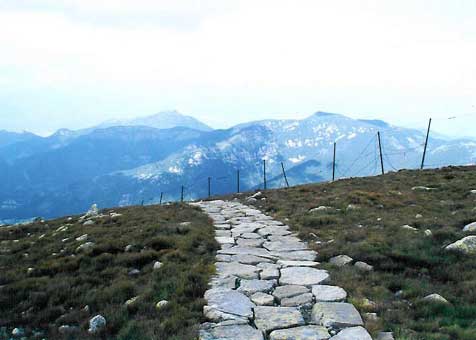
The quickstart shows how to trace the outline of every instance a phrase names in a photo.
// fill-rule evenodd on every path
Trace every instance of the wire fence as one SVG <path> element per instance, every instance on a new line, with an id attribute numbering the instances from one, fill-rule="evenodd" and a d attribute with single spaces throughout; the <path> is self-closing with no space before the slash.
<path id="1" fill-rule="evenodd" d="M 348 158 L 342 163 L 339 159 L 339 140 L 331 144 L 329 152 L 333 157 L 328 160 L 327 167 L 323 165 L 312 174 L 323 179 L 318 182 L 323 182 L 352 177 L 379 175 L 389 171 L 396 171 L 404 169 L 418 169 L 433 168 L 451 165 L 468 165 L 449 160 L 444 162 L 440 158 L 429 155 L 434 153 L 442 146 L 430 144 L 435 140 L 429 139 L 431 122 L 436 120 L 442 122 L 453 121 L 469 115 L 458 116 L 452 115 L 445 119 L 441 118 L 430 120 L 428 130 L 419 141 L 412 141 L 411 145 L 406 147 L 398 143 L 397 136 L 401 136 L 403 129 L 378 131 L 369 140 L 365 142 L 364 146 L 356 156 Z M 292 178 L 287 172 L 287 163 L 284 159 L 267 157 L 263 159 L 258 159 L 254 165 L 247 169 L 234 169 L 225 174 L 207 176 L 202 173 L 186 181 L 178 187 L 160 191 L 160 200 L 155 197 L 141 200 L 141 204 L 161 204 L 179 201 L 188 201 L 209 198 L 218 194 L 223 195 L 258 189 L 285 188 L 295 185 L 309 183 L 313 181 L 293 183 Z M 473 160 L 469 164 L 474 164 L 476 160 L 476 142 L 475 140 Z M 331 150 L 337 146 L 337 154 Z M 253 178 L 252 185 L 249 184 L 249 178 Z"/>

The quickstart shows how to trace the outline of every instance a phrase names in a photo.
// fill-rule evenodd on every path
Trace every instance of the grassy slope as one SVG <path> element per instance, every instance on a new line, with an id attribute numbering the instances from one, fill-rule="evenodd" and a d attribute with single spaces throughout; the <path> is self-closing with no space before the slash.
<path id="1" fill-rule="evenodd" d="M 51 339 L 60 338 L 57 331 L 59 325 L 79 325 L 82 333 L 75 338 L 87 339 L 88 322 L 91 316 L 102 314 L 108 320 L 107 329 L 101 338 L 128 339 L 193 339 L 196 335 L 196 326 L 202 319 L 203 294 L 213 268 L 214 253 L 216 249 L 213 227 L 205 215 L 187 205 L 172 205 L 170 206 L 131 207 L 115 210 L 123 216 L 114 220 L 107 218 L 98 220 L 94 226 L 84 226 L 64 218 L 20 227 L 0 228 L 0 327 L 6 327 L 9 333 L 13 327 L 25 327 L 30 335 L 33 330 L 41 330 Z M 74 238 L 88 233 L 88 240 L 95 243 L 92 252 L 75 255 L 75 250 L 80 243 Z M 125 308 L 124 301 L 136 296 L 141 297 L 132 308 Z M 159 311 L 154 305 L 162 299 L 170 300 L 169 305 Z M 154 272 L 152 266 L 155 260 L 163 262 L 163 268 Z M 141 274 L 135 278 L 127 274 L 133 268 L 141 269 Z M 125 247 L 130 244 L 137 246 L 133 252 L 124 252 Z M 59 227 L 71 223 L 67 231 L 55 232 Z M 188 227 L 179 223 L 188 221 L 193 222 Z M 35 268 L 32 274 L 27 273 L 28 267 Z M 90 309 L 89 313 L 82 310 L 87 304 Z M 40 234 L 45 234 L 45 238 L 39 239 Z"/>
<path id="2" fill-rule="evenodd" d="M 352 300 L 362 312 L 377 312 L 381 320 L 366 323 L 371 331 L 384 330 L 394 331 L 397 339 L 476 339 L 476 258 L 445 252 L 442 247 L 467 235 L 461 231 L 465 224 L 476 221 L 476 194 L 470 194 L 470 189 L 476 189 L 476 168 L 472 167 L 422 171 L 403 171 L 377 177 L 342 180 L 333 183 L 301 186 L 288 189 L 266 191 L 266 201 L 258 201 L 257 205 L 263 210 L 288 223 L 319 252 L 319 259 L 332 274 L 333 281 L 347 290 Z M 353 267 L 338 269 L 324 263 L 331 257 L 340 254 L 345 254 L 375 266 L 375 271 L 369 274 L 360 273 Z M 429 305 L 421 302 L 421 298 L 431 293 L 439 293 L 451 302 L 451 306 Z M 329 211 L 309 213 L 309 209 L 322 205 L 338 208 Z M 413 186 L 429 186 L 437 189 L 432 191 L 413 191 Z M 418 232 L 407 231 L 400 227 L 406 224 L 419 228 Z M 425 229 L 430 229 L 434 236 L 424 237 Z M 349 204 L 357 205 L 358 209 L 346 210 Z M 375 302 L 374 306 L 367 304 L 365 298 Z M 399 296 L 394 294 L 400 290 L 404 292 Z M 420 213 L 423 218 L 415 218 Z M 318 245 L 315 240 L 324 242 Z"/>

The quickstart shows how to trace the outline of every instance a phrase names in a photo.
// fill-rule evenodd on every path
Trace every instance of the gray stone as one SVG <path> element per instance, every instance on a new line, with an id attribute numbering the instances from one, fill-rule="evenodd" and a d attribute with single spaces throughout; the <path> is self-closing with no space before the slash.
<path id="1" fill-rule="evenodd" d="M 219 262 L 232 262 L 232 256 L 230 255 L 225 255 L 220 254 L 216 255 L 216 260 Z"/>
<path id="2" fill-rule="evenodd" d="M 476 222 L 472 222 L 474 223 L 467 224 L 463 229 L 464 232 L 476 232 Z"/>
<path id="3" fill-rule="evenodd" d="M 12 331 L 12 335 L 15 337 L 23 337 L 25 334 L 24 330 L 21 328 L 14 328 Z"/>
<path id="4" fill-rule="evenodd" d="M 395 340 L 393 336 L 393 332 L 380 332 L 378 335 L 376 340 Z"/>
<path id="5" fill-rule="evenodd" d="M 311 261 L 298 261 L 282 260 L 278 260 L 277 263 L 281 265 L 283 268 L 290 267 L 317 267 L 319 264 L 319 262 Z"/>
<path id="6" fill-rule="evenodd" d="M 199 333 L 199 340 L 264 340 L 262 332 L 254 328 L 249 325 L 241 325 L 233 325 L 212 327 L 205 329 L 202 328 Z"/>
<path id="7" fill-rule="evenodd" d="M 316 285 L 312 287 L 312 292 L 315 297 L 317 301 L 330 302 L 342 301 L 346 299 L 347 295 L 346 291 L 340 287 L 327 285 Z"/>
<path id="8" fill-rule="evenodd" d="M 94 221 L 90 220 L 88 220 L 84 222 L 83 225 L 84 226 L 90 226 L 95 224 Z"/>
<path id="9" fill-rule="evenodd" d="M 244 279 L 257 279 L 259 275 L 258 274 L 260 270 L 255 266 L 242 264 L 241 263 L 233 262 L 225 263 L 227 262 L 217 262 L 216 265 L 216 270 L 219 275 L 224 278 L 226 277 L 235 276 Z"/>
<path id="10" fill-rule="evenodd" d="M 222 288 L 235 289 L 236 287 L 237 277 L 233 276 L 230 276 L 225 278 L 219 277 L 214 277 L 211 282 L 211 284 L 210 284 L 212 288 Z"/>
<path id="11" fill-rule="evenodd" d="M 363 325 L 363 321 L 359 313 L 352 304 L 337 302 L 317 302 L 313 307 L 311 316 L 313 323 L 327 327 L 338 328 L 343 328 Z"/>
<path id="12" fill-rule="evenodd" d="M 261 248 L 245 247 L 232 247 L 228 249 L 223 249 L 218 251 L 219 254 L 238 255 L 252 255 L 259 256 L 267 258 L 273 259 L 277 258 L 275 256 L 265 249 Z"/>
<path id="13" fill-rule="evenodd" d="M 231 231 L 229 230 L 215 230 L 215 236 L 218 237 L 231 237 Z"/>
<path id="14" fill-rule="evenodd" d="M 239 247 L 261 247 L 265 241 L 263 240 L 265 239 L 248 239 L 238 238 L 237 237 L 236 242 Z"/>
<path id="15" fill-rule="evenodd" d="M 87 240 L 88 236 L 88 234 L 83 234 L 85 235 L 80 236 L 75 239 L 76 241 L 83 242 Z"/>
<path id="16" fill-rule="evenodd" d="M 288 252 L 300 250 L 306 250 L 307 246 L 302 242 L 288 242 L 284 240 L 284 241 L 265 242 L 262 246 L 270 251 L 273 251 Z"/>
<path id="17" fill-rule="evenodd" d="M 424 297 L 423 300 L 427 302 L 437 303 L 444 304 L 449 304 L 448 300 L 445 299 L 445 298 L 438 294 L 434 293 L 435 294 L 431 294 Z"/>
<path id="18" fill-rule="evenodd" d="M 253 318 L 253 313 L 252 308 L 255 306 L 247 296 L 239 292 L 229 289 L 224 289 L 219 288 L 208 290 L 205 294 L 205 298 L 207 301 L 209 307 L 215 309 L 224 313 L 232 314 L 238 316 L 248 318 Z"/>
<path id="19" fill-rule="evenodd" d="M 259 306 L 254 308 L 255 318 L 255 323 L 256 327 L 264 332 L 269 332 L 278 329 L 289 328 L 295 326 L 299 326 L 304 325 L 305 321 L 299 309 L 292 307 L 277 307 Z"/>
<path id="20" fill-rule="evenodd" d="M 154 272 L 155 270 L 159 270 L 162 266 L 164 264 L 158 261 L 155 261 L 153 267 Z"/>
<path id="21" fill-rule="evenodd" d="M 280 285 L 297 285 L 310 286 L 317 285 L 329 278 L 329 275 L 327 271 L 313 268 L 305 267 L 290 267 L 288 268 L 281 269 L 281 276 L 279 280 Z"/>
<path id="22" fill-rule="evenodd" d="M 232 237 L 226 237 L 216 236 L 215 239 L 218 243 L 223 244 L 234 244 L 235 242 L 234 238 Z"/>
<path id="23" fill-rule="evenodd" d="M 280 275 L 280 274 L 279 270 L 280 266 L 272 263 L 267 263 L 261 262 L 256 266 L 262 270 L 259 275 L 260 275 L 260 279 L 265 280 L 278 279 Z"/>
<path id="24" fill-rule="evenodd" d="M 274 331 L 270 334 L 270 340 L 325 340 L 331 338 L 326 328 L 321 326 L 310 325 L 308 326 L 304 326 L 287 329 L 278 330 Z"/>
<path id="25" fill-rule="evenodd" d="M 101 332 L 105 328 L 107 323 L 105 318 L 101 315 L 97 315 L 90 319 L 89 323 L 89 327 L 88 332 L 91 334 L 97 334 Z"/>
<path id="26" fill-rule="evenodd" d="M 310 250 L 300 250 L 302 251 L 282 252 L 272 252 L 271 255 L 281 260 L 288 260 L 307 261 L 313 261 L 316 259 L 317 255 L 318 254 L 314 251 Z"/>
<path id="27" fill-rule="evenodd" d="M 424 235 L 427 237 L 429 237 L 433 235 L 431 230 L 430 229 L 426 229 L 424 232 Z"/>
<path id="28" fill-rule="evenodd" d="M 363 327 L 360 326 L 356 327 L 347 328 L 341 331 L 335 336 L 332 337 L 331 340 L 372 340 L 371 336 L 370 335 Z"/>
<path id="29" fill-rule="evenodd" d="M 291 231 L 289 231 L 287 226 L 269 226 L 258 230 L 258 234 L 264 237 L 270 235 L 285 236 L 291 234 Z"/>
<path id="30" fill-rule="evenodd" d="M 240 287 L 236 290 L 248 296 L 250 296 L 258 292 L 263 292 L 267 293 L 271 291 L 276 284 L 276 281 L 272 280 L 260 280 L 254 279 L 256 280 L 241 280 L 240 285 Z"/>
<path id="31" fill-rule="evenodd" d="M 355 267 L 361 271 L 366 272 L 373 271 L 373 266 L 370 265 L 366 263 L 361 261 L 357 261 L 354 265 Z"/>
<path id="32" fill-rule="evenodd" d="M 328 262 L 336 266 L 340 267 L 344 266 L 353 262 L 353 260 L 350 256 L 346 255 L 337 255 L 339 256 L 332 257 Z"/>
<path id="33" fill-rule="evenodd" d="M 265 258 L 257 256 L 251 255 L 234 255 L 231 257 L 231 261 L 237 262 L 245 264 L 257 265 L 257 264 L 265 262 L 266 263 L 272 263 L 272 260 Z"/>
<path id="34" fill-rule="evenodd" d="M 255 233 L 244 233 L 240 235 L 241 238 L 248 239 L 260 239 L 262 238 L 259 234 Z"/>
<path id="35" fill-rule="evenodd" d="M 133 269 L 129 271 L 128 274 L 129 276 L 134 277 L 139 276 L 140 274 L 140 270 L 138 269 Z"/>
<path id="36" fill-rule="evenodd" d="M 91 251 L 95 244 L 92 242 L 87 242 L 81 245 L 76 248 L 76 253 L 89 252 L 87 251 Z"/>
<path id="37" fill-rule="evenodd" d="M 280 300 L 287 298 L 291 298 L 300 295 L 304 294 L 309 293 L 310 290 L 307 287 L 299 285 L 288 285 L 284 286 L 279 286 L 274 290 L 273 294 L 279 302 Z"/>
<path id="38" fill-rule="evenodd" d="M 449 251 L 455 251 L 463 253 L 469 255 L 476 255 L 476 236 L 467 236 L 447 246 L 446 247 L 445 249 Z"/>
<path id="39" fill-rule="evenodd" d="M 414 231 L 418 231 L 418 229 L 414 227 L 408 225 L 404 225 L 402 226 L 401 227 L 401 228 L 407 230 L 416 232 Z"/>
<path id="40" fill-rule="evenodd" d="M 306 294 L 299 295 L 294 297 L 282 299 L 280 305 L 284 307 L 296 307 L 301 306 L 308 305 L 312 304 L 313 300 L 313 294 L 309 293 L 304 293 Z"/>
<path id="41" fill-rule="evenodd" d="M 257 305 L 258 306 L 272 306 L 274 303 L 274 297 L 271 295 L 261 292 L 257 292 L 250 297 L 251 301 Z"/>

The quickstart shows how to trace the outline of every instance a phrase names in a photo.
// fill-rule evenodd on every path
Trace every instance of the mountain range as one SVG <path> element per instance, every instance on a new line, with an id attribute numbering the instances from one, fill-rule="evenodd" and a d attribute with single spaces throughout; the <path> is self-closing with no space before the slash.
<path id="1" fill-rule="evenodd" d="M 378 120 L 357 120 L 338 114 L 318 112 L 305 119 L 269 120 L 245 123 L 223 130 L 214 130 L 192 117 L 182 115 L 174 110 L 144 118 L 121 121 L 110 121 L 91 128 L 75 131 L 62 129 L 47 138 L 28 133 L 0 132 L 0 222 L 8 223 L 39 216 L 47 218 L 83 212 L 93 203 L 106 207 L 156 203 L 161 199 L 168 201 L 181 199 L 182 191 L 185 200 L 208 196 L 208 178 L 210 178 L 212 195 L 237 191 L 238 171 L 241 191 L 263 187 L 263 159 L 266 163 L 267 188 L 282 187 L 285 183 L 282 173 L 284 167 L 290 185 L 329 180 L 332 176 L 334 144 L 336 142 L 336 178 L 379 174 L 381 170 L 377 132 L 380 132 L 384 171 L 420 167 L 426 132 L 394 126 Z M 443 139 L 436 136 L 430 138 L 426 161 L 427 167 L 474 163 L 476 158 L 476 141 L 469 139 Z"/>

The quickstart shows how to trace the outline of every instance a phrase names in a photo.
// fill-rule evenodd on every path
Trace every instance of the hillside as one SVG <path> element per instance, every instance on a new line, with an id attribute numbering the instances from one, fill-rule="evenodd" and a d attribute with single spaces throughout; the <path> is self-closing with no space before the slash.
<path id="1" fill-rule="evenodd" d="M 463 228 L 476 220 L 476 167 L 450 167 L 437 170 L 413 171 L 402 171 L 375 177 L 346 179 L 330 183 L 300 186 L 287 189 L 265 191 L 254 200 L 241 195 L 236 197 L 287 223 L 319 253 L 318 259 L 333 277 L 333 283 L 343 287 L 349 293 L 351 301 L 364 313 L 367 328 L 375 332 L 382 330 L 394 332 L 395 339 L 410 340 L 424 339 L 439 340 L 461 339 L 468 340 L 476 338 L 476 297 L 474 288 L 476 280 L 476 256 L 445 250 L 446 246 L 469 235 L 476 235 L 476 230 L 464 232 Z M 328 260 L 340 254 L 352 257 L 352 262 L 342 266 L 333 265 Z M 438 294 L 444 297 L 449 303 L 430 302 L 422 299 L 431 294 Z M 364 264 L 352 265 L 355 261 L 361 261 L 373 266 L 372 270 Z M 339 257 L 344 264 L 346 257 Z"/>
<path id="2" fill-rule="evenodd" d="M 171 205 L 167 206 L 133 207 L 89 213 L 84 217 L 76 216 L 47 221 L 39 221 L 22 226 L 0 228 L 0 339 L 9 339 L 15 327 L 29 339 L 47 338 L 52 339 L 192 339 L 198 334 L 197 326 L 202 319 L 203 296 L 213 269 L 214 252 L 217 246 L 214 240 L 214 230 L 207 217 L 196 209 L 186 205 Z M 96 314 L 106 318 L 106 327 L 93 334 L 88 334 L 89 322 Z M 161 301 L 169 302 L 157 305 Z"/>
<path id="3" fill-rule="evenodd" d="M 158 203 L 162 192 L 166 201 L 180 200 L 182 184 L 185 198 L 189 200 L 207 196 L 207 180 L 211 177 L 213 194 L 224 194 L 237 191 L 237 172 L 239 168 L 241 190 L 250 190 L 262 185 L 263 173 L 262 160 L 267 159 L 268 188 L 283 188 L 281 161 L 287 170 L 289 183 L 295 185 L 331 179 L 333 144 L 337 141 L 336 177 L 376 175 L 381 170 L 378 158 L 377 131 L 381 133 L 385 170 L 420 167 L 425 132 L 390 125 L 380 121 L 357 120 L 337 114 L 319 112 L 301 120 L 270 120 L 246 123 L 225 130 L 201 131 L 187 127 L 156 129 L 161 124 L 179 124 L 188 118 L 174 113 L 171 121 L 166 115 L 152 116 L 149 121 L 118 122 L 110 124 L 124 124 L 129 126 L 103 126 L 80 131 L 61 130 L 47 138 L 40 137 L 23 140 L 13 139 L 0 148 L 0 220 L 25 219 L 39 216 L 49 218 L 85 211 L 94 201 L 103 207 Z M 469 140 L 449 140 L 430 137 L 426 166 L 431 167 L 447 164 L 474 164 L 476 142 Z"/>

